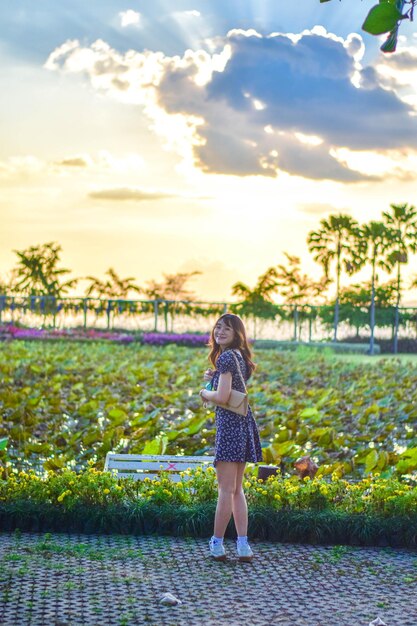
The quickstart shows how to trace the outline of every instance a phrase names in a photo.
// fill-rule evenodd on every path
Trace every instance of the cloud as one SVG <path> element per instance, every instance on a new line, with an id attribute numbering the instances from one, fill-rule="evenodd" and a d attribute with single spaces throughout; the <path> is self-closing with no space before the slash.
<path id="1" fill-rule="evenodd" d="M 140 25 L 141 16 L 139 12 L 129 9 L 130 10 L 123 11 L 119 13 L 122 28 L 133 25 L 136 26 Z"/>
<path id="2" fill-rule="evenodd" d="M 182 16 L 183 15 L 187 17 L 201 17 L 201 13 L 199 11 L 195 10 L 187 10 L 183 12 L 182 12 Z M 181 15 L 181 14 L 181 13 L 178 12 L 173 15 Z"/>
<path id="3" fill-rule="evenodd" d="M 32 155 L 27 155 L 23 156 L 13 156 L 4 161 L 0 161 L 0 179 L 4 180 L 17 181 L 28 180 L 37 176 L 45 172 L 47 168 L 47 163 L 44 161 Z"/>
<path id="4" fill-rule="evenodd" d="M 266 37 L 254 31 L 235 30 L 216 40 L 217 52 L 189 49 L 181 56 L 169 57 L 160 52 L 128 52 L 122 55 L 100 39 L 88 48 L 68 41 L 52 53 L 45 65 L 50 69 L 86 73 L 96 89 L 122 101 L 141 105 L 149 117 L 155 131 L 166 138 L 168 146 L 204 172 L 242 176 L 253 175 L 275 177 L 282 171 L 314 180 L 326 179 L 343 182 L 377 181 L 386 172 L 375 167 L 368 170 L 364 161 L 358 166 L 352 156 L 371 151 L 394 160 L 392 175 L 401 178 L 404 174 L 401 163 L 405 153 L 414 154 L 417 150 L 417 119 L 412 101 L 406 102 L 394 85 L 389 86 L 378 67 L 361 65 L 364 48 L 361 36 L 353 34 L 344 39 L 328 33 L 321 26 L 299 34 L 274 33 Z M 210 50 L 215 44 L 208 42 Z"/>
<path id="5" fill-rule="evenodd" d="M 85 168 L 91 165 L 91 159 L 84 157 L 73 157 L 71 158 L 66 158 L 60 161 L 55 161 L 55 165 L 62 167 L 66 167 Z"/>
<path id="6" fill-rule="evenodd" d="M 395 55 L 390 55 L 387 59 L 383 59 L 385 64 L 398 70 L 413 70 L 417 69 L 417 52 L 415 48 L 407 48 L 398 50 Z"/>
<path id="7" fill-rule="evenodd" d="M 134 201 L 139 202 L 153 200 L 160 200 L 176 198 L 176 195 L 157 191 L 147 191 L 139 188 L 125 187 L 118 188 L 112 188 L 93 191 L 89 193 L 89 197 L 93 199 L 97 199 L 115 201 Z"/>
<path id="8" fill-rule="evenodd" d="M 321 216 L 336 212 L 335 211 L 335 208 L 333 205 L 324 203 L 299 203 L 297 206 L 299 210 L 303 213 L 316 216 Z M 340 210 L 340 212 L 346 212 L 346 210 Z"/>
<path id="9" fill-rule="evenodd" d="M 199 196 L 164 192 L 156 190 L 147 190 L 137 187 L 120 187 L 116 188 L 99 189 L 89 193 L 89 197 L 93 199 L 116 201 L 133 201 L 137 202 L 174 199 L 195 200 L 205 200 L 210 199 L 206 196 Z"/>

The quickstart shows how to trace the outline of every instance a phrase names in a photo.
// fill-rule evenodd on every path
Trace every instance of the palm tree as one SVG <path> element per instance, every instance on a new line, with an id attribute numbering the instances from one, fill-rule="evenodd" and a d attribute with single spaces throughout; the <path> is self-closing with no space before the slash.
<path id="1" fill-rule="evenodd" d="M 164 278 L 163 282 L 159 283 L 154 280 L 148 281 L 148 286 L 142 290 L 147 297 L 156 301 L 160 300 L 171 301 L 175 301 L 171 306 L 166 301 L 164 308 L 165 329 L 168 333 L 168 306 L 171 317 L 171 331 L 173 331 L 174 325 L 174 318 L 181 310 L 181 305 L 179 301 L 191 301 L 196 299 L 196 294 L 187 287 L 187 282 L 193 277 L 202 273 L 199 271 L 194 271 L 190 272 L 181 272 L 174 274 L 163 274 Z M 158 307 L 158 303 L 154 305 Z"/>
<path id="2" fill-rule="evenodd" d="M 301 332 L 301 325 L 298 329 L 298 310 L 297 305 L 303 305 L 308 304 L 311 299 L 316 297 L 326 289 L 330 280 L 325 275 L 320 281 L 315 282 L 307 275 L 301 273 L 300 258 L 289 254 L 285 252 L 284 254 L 290 265 L 278 265 L 276 274 L 277 278 L 277 286 L 282 288 L 280 292 L 287 304 L 293 305 L 294 309 L 294 338 L 296 341 Z M 311 323 L 310 325 L 310 339 L 311 337 Z"/>
<path id="3" fill-rule="evenodd" d="M 321 219 L 321 229 L 309 233 L 307 240 L 309 250 L 313 255 L 314 260 L 320 263 L 324 269 L 325 277 L 329 279 L 330 267 L 334 261 L 336 265 L 336 298 L 334 318 L 334 334 L 333 341 L 337 341 L 337 334 L 339 319 L 340 281 L 343 266 L 348 274 L 352 274 L 359 269 L 361 262 L 361 253 L 359 233 L 359 226 L 357 222 L 348 215 L 339 214 L 337 215 L 330 215 L 328 219 Z"/>
<path id="4" fill-rule="evenodd" d="M 414 206 L 406 204 L 394 205 L 396 204 L 390 204 L 391 211 L 383 212 L 384 219 L 387 226 L 393 230 L 394 237 L 393 250 L 388 259 L 389 264 L 393 267 L 397 266 L 396 294 L 397 296 L 395 308 L 394 337 L 393 353 L 397 354 L 398 350 L 399 309 L 401 297 L 401 265 L 408 262 L 408 252 L 417 252 L 417 211 Z"/>
<path id="5" fill-rule="evenodd" d="M 14 289 L 29 295 L 42 295 L 60 297 L 70 289 L 76 285 L 79 279 L 73 279 L 65 282 L 61 282 L 61 277 L 71 271 L 67 269 L 58 269 L 57 265 L 60 259 L 61 246 L 55 242 L 51 242 L 42 245 L 32 246 L 26 250 L 20 251 L 14 250 L 19 258 L 19 263 L 13 271 L 16 278 Z"/>
<path id="6" fill-rule="evenodd" d="M 371 279 L 371 297 L 370 320 L 370 329 L 371 333 L 369 351 L 370 356 L 374 354 L 375 305 L 375 289 L 377 278 L 376 269 L 379 267 L 389 272 L 393 269 L 388 260 L 389 251 L 393 244 L 394 238 L 393 231 L 385 223 L 381 222 L 372 221 L 361 227 L 360 234 L 363 245 L 364 251 L 362 259 L 362 266 L 368 261 L 371 265 L 372 270 Z"/>
<path id="7" fill-rule="evenodd" d="M 127 299 L 130 292 L 133 291 L 137 293 L 141 293 L 143 289 L 132 282 L 136 279 L 134 277 L 120 278 L 113 268 L 109 268 L 106 273 L 110 278 L 104 282 L 92 276 L 87 276 L 86 279 L 91 281 L 89 286 L 86 290 L 86 297 L 90 297 L 95 293 L 100 299 L 100 297 L 112 299 Z"/>
<path id="8" fill-rule="evenodd" d="M 232 287 L 232 294 L 240 297 L 241 301 L 232 307 L 236 312 L 244 316 L 247 315 L 253 318 L 253 338 L 256 339 L 256 322 L 257 318 L 270 319 L 274 319 L 277 313 L 277 307 L 272 300 L 272 295 L 276 289 L 277 285 L 276 280 L 277 274 L 275 268 L 269 268 L 266 272 L 259 277 L 255 286 L 253 289 L 241 282 L 235 283 Z"/>

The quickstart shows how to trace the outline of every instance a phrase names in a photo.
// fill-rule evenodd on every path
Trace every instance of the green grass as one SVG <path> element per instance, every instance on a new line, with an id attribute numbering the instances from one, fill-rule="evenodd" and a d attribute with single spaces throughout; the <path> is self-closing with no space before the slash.
<path id="1" fill-rule="evenodd" d="M 398 362 L 400 365 L 405 363 L 415 365 L 417 368 L 417 354 L 382 354 L 370 356 L 371 355 L 353 354 L 336 354 L 328 352 L 330 353 L 326 353 L 326 359 L 352 363 L 358 365 L 371 365 L 379 364 L 384 361 L 389 362 Z"/>

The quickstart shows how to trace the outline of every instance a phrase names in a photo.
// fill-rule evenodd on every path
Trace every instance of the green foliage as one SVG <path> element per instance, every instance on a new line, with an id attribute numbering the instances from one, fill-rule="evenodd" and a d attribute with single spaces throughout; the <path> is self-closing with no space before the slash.
<path id="1" fill-rule="evenodd" d="M 33 467 L 61 471 L 66 468 L 85 467 L 91 458 L 99 469 L 108 451 L 140 453 L 151 450 L 156 453 L 195 455 L 213 452 L 215 431 L 214 414 L 202 406 L 198 393 L 202 386 L 207 354 L 205 349 L 168 346 L 161 348 L 137 345 L 74 344 L 65 342 L 42 344 L 24 341 L 0 345 L 0 412 L 3 418 L 0 427 L 0 438 L 9 437 L 7 467 Z M 417 369 L 412 363 L 404 364 L 396 360 L 381 360 L 372 365 L 368 363 L 354 364 L 307 349 L 294 353 L 271 350 L 257 350 L 255 345 L 255 360 L 258 364 L 249 389 L 262 441 L 264 462 L 283 462 L 290 472 L 295 459 L 305 453 L 312 455 L 326 474 L 336 471 L 341 474 L 360 476 L 376 469 L 400 475 L 413 470 L 406 457 L 406 450 L 416 448 L 417 396 Z"/>
<path id="2" fill-rule="evenodd" d="M 79 279 L 74 279 L 64 282 L 61 280 L 63 275 L 69 273 L 71 270 L 58 268 L 58 264 L 60 259 L 61 246 L 55 242 L 51 242 L 42 245 L 32 246 L 23 251 L 15 251 L 19 259 L 19 262 L 14 271 L 16 278 L 16 282 L 14 287 L 18 292 L 30 295 L 45 295 L 59 297 L 75 286 Z"/>
<path id="3" fill-rule="evenodd" d="M 388 37 L 380 49 L 386 53 L 394 52 L 396 48 L 398 37 L 398 31 L 401 21 L 408 19 L 412 20 L 414 8 L 417 0 L 411 0 L 407 3 L 406 0 L 379 0 L 379 4 L 373 6 L 368 13 L 366 18 L 362 26 L 363 30 L 373 35 L 378 35 L 388 33 Z M 403 13 L 406 4 L 410 7 Z M 320 0 L 320 3 L 327 2 L 331 0 Z"/>
<path id="4" fill-rule="evenodd" d="M 371 8 L 362 26 L 363 30 L 373 35 L 380 35 L 392 31 L 397 25 L 398 21 L 402 18 L 402 13 L 397 9 L 396 3 L 386 0 Z"/>
<path id="5" fill-rule="evenodd" d="M 309 342 L 269 340 L 257 340 L 254 345 L 256 350 L 281 350 L 297 352 L 297 356 L 300 357 L 300 350 L 306 350 L 310 352 L 319 352 L 345 354 L 351 353 L 362 354 L 367 354 L 369 349 L 369 343 L 317 342 Z M 375 346 L 375 353 L 380 353 L 379 346 Z"/>
<path id="6" fill-rule="evenodd" d="M 86 279 L 90 281 L 90 285 L 86 289 L 85 293 L 87 297 L 93 296 L 93 294 L 100 298 L 118 299 L 123 298 L 127 298 L 130 292 L 141 293 L 143 290 L 133 282 L 136 278 L 130 277 L 122 279 L 113 268 L 109 268 L 106 272 L 109 278 L 105 282 L 92 276 L 87 276 Z"/>
<path id="7" fill-rule="evenodd" d="M 253 289 L 240 282 L 233 285 L 232 290 L 232 294 L 240 297 L 241 301 L 232 307 L 237 314 L 244 316 L 248 316 L 257 317 L 263 319 L 272 319 L 276 318 L 278 307 L 272 303 L 272 297 L 277 288 L 276 277 L 276 270 L 270 267 L 265 273 L 258 278 L 257 283 Z"/>
<path id="8" fill-rule="evenodd" d="M 167 472 L 162 472 L 158 479 L 138 481 L 117 478 L 109 472 L 101 472 L 91 468 L 83 472 L 65 471 L 61 474 L 51 473 L 42 478 L 31 472 L 13 473 L 6 479 L 0 477 L 0 530 L 20 529 L 41 532 L 54 530 L 76 532 L 108 532 L 144 534 L 153 533 L 179 535 L 208 536 L 211 531 L 217 496 L 217 485 L 214 468 L 188 470 L 182 473 L 182 480 L 175 483 L 170 480 Z M 416 546 L 417 528 L 417 486 L 393 478 L 385 479 L 376 475 L 352 484 L 333 473 L 331 480 L 322 477 L 301 481 L 295 477 L 284 479 L 279 475 L 269 477 L 265 482 L 257 478 L 254 467 L 248 466 L 244 482 L 244 488 L 249 507 L 249 532 L 252 537 L 277 541 L 300 541 L 314 543 L 354 543 Z M 63 548 L 46 537 L 35 549 L 42 552 L 52 552 Z M 86 556 L 89 547 L 81 543 L 76 549 L 76 556 Z M 340 548 L 333 553 L 334 560 L 340 559 Z M 226 535 L 233 536 L 233 529 L 230 523 Z M 94 553 L 91 557 L 99 559 L 101 555 Z"/>

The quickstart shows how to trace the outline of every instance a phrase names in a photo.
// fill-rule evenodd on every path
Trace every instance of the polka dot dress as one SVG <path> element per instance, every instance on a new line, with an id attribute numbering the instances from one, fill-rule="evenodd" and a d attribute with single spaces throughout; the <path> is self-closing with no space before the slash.
<path id="1" fill-rule="evenodd" d="M 215 459 L 213 465 L 216 466 L 216 461 L 241 462 L 250 462 L 254 463 L 262 461 L 261 443 L 257 426 L 250 405 L 246 417 L 216 406 L 215 412 L 216 418 Z M 237 369 L 237 364 L 232 352 L 236 355 L 243 377 L 247 380 L 247 369 L 245 361 L 239 351 L 226 350 L 219 357 L 216 364 L 216 370 L 212 380 L 212 389 L 217 391 L 220 373 L 232 372 L 232 388 L 241 392 L 245 391 L 242 381 Z"/>

